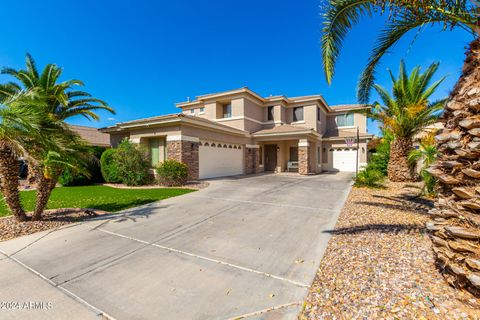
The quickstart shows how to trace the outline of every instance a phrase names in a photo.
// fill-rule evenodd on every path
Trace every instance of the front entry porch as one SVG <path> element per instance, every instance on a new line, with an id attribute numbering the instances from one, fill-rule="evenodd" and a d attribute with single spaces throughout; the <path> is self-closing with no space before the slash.
<path id="1" fill-rule="evenodd" d="M 313 141 L 306 139 L 290 139 L 288 140 L 282 140 L 264 141 L 258 142 L 259 148 L 259 166 L 261 170 L 269 172 L 297 172 L 303 175 L 321 173 L 321 146 L 319 141 Z"/>

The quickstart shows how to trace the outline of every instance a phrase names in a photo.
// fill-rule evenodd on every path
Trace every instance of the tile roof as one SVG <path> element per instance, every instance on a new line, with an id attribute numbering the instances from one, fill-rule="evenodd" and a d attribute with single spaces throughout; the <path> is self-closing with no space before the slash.
<path id="1" fill-rule="evenodd" d="M 355 110 L 369 109 L 371 107 L 370 105 L 362 104 L 340 104 L 338 105 L 330 105 L 334 112 L 338 111 Z"/>
<path id="2" fill-rule="evenodd" d="M 84 126 L 73 125 L 69 125 L 72 130 L 80 135 L 82 139 L 88 142 L 90 145 L 97 146 L 110 147 L 110 135 L 100 131 L 96 128 Z"/>
<path id="3" fill-rule="evenodd" d="M 253 133 L 252 135 L 254 136 L 259 135 L 267 135 L 282 134 L 293 133 L 291 134 L 300 133 L 314 133 L 314 130 L 304 127 L 297 126 L 285 124 L 285 125 L 276 126 L 271 128 L 266 129 L 262 129 Z"/>
<path id="4" fill-rule="evenodd" d="M 356 137 L 357 134 L 356 131 L 348 130 L 330 130 L 332 131 L 327 131 L 322 137 L 326 139 L 330 138 L 332 139 L 337 138 Z M 360 132 L 359 135 L 361 137 L 373 137 L 373 135 L 368 133 L 363 132 Z"/>

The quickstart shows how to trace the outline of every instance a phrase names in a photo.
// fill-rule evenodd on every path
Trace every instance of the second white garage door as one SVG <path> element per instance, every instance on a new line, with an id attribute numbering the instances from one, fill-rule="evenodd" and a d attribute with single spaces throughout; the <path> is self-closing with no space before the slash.
<path id="1" fill-rule="evenodd" d="M 355 166 L 356 168 L 356 158 L 357 154 L 356 150 L 347 149 L 349 150 L 341 149 L 334 149 L 333 152 L 333 168 L 334 170 L 350 172 L 354 172 L 356 171 Z"/>
<path id="2" fill-rule="evenodd" d="M 199 148 L 199 178 L 202 179 L 243 174 L 243 149 L 239 146 L 217 143 L 204 143 Z"/>

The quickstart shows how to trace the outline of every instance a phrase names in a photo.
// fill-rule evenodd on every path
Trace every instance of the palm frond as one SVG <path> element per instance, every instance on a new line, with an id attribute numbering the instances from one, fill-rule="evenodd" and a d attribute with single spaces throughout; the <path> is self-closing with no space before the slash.
<path id="1" fill-rule="evenodd" d="M 343 41 L 349 30 L 359 21 L 362 16 L 371 16 L 374 3 L 372 0 L 331 0 L 323 15 L 324 19 L 323 27 L 322 31 L 323 35 L 321 41 L 323 63 L 323 67 L 327 82 L 330 84 L 334 75 L 335 65 L 341 50 Z"/>

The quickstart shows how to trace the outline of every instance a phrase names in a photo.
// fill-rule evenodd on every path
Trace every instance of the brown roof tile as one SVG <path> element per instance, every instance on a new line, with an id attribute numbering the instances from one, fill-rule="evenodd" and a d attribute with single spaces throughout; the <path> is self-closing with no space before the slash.
<path id="1" fill-rule="evenodd" d="M 74 125 L 70 125 L 70 128 L 81 136 L 81 138 L 88 142 L 90 145 L 97 146 L 109 147 L 110 145 L 110 138 L 109 134 L 108 134 L 101 132 L 96 128 L 91 127 Z"/>

